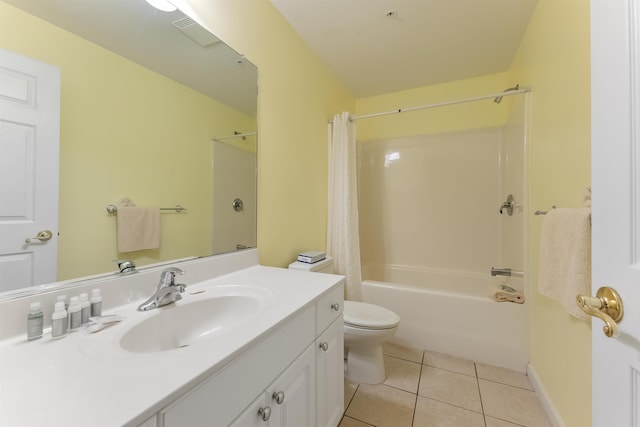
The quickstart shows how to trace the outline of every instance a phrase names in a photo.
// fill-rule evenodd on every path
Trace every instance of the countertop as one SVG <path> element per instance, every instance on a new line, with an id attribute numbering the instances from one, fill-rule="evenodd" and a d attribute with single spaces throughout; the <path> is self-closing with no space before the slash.
<path id="1" fill-rule="evenodd" d="M 249 322 L 190 347 L 154 353 L 131 353 L 120 348 L 119 343 L 123 334 L 137 323 L 155 314 L 164 307 L 144 312 L 135 311 L 141 300 L 106 310 L 103 314 L 117 314 L 127 317 L 124 321 L 94 334 L 87 333 L 83 330 L 71 333 L 63 339 L 53 340 L 47 332 L 41 340 L 28 342 L 22 337 L 0 342 L 0 425 L 5 426 L 88 426 L 138 425 L 234 359 L 244 351 L 261 341 L 262 337 L 340 283 L 342 276 L 306 272 L 259 266 L 254 266 L 232 273 L 189 285 L 178 305 L 207 297 L 206 290 L 224 286 L 248 286 L 260 288 L 265 302 L 260 313 Z"/>

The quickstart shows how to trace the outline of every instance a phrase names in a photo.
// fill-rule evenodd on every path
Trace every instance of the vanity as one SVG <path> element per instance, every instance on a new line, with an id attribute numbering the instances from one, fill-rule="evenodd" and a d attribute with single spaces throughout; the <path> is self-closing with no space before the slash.
<path id="1" fill-rule="evenodd" d="M 3 324 L 0 346 L 0 425 L 40 426 L 49 425 L 170 427 L 175 426 L 337 426 L 343 413 L 343 277 L 260 266 L 256 249 L 182 262 L 178 265 L 186 273 L 178 279 L 187 285 L 181 301 L 144 312 L 136 311 L 137 306 L 153 293 L 162 270 L 170 265 L 151 267 L 133 275 L 89 280 L 64 292 L 70 295 L 100 287 L 103 295 L 104 315 L 117 314 L 125 319 L 94 334 L 81 330 L 56 341 L 47 333 L 53 302 L 61 290 L 0 302 L 0 314 Z M 29 343 L 23 333 L 28 304 L 37 300 L 45 307 L 45 337 Z"/>

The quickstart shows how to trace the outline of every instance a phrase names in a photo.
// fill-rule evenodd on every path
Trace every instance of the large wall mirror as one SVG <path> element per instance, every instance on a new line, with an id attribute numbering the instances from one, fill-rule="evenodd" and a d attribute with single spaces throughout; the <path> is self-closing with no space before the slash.
<path id="1" fill-rule="evenodd" d="M 0 48 L 58 67 L 60 71 L 60 152 L 59 169 L 58 228 L 50 242 L 57 244 L 56 282 L 100 274 L 114 274 L 118 267 L 114 260 L 133 260 L 138 267 L 179 259 L 205 256 L 256 246 L 257 68 L 179 10 L 166 12 L 155 9 L 144 0 L 0 0 Z M 108 213 L 107 205 L 118 205 L 126 197 L 140 207 L 166 208 L 160 212 L 160 248 L 128 252 L 117 252 L 117 213 Z M 0 298 L 13 297 L 26 292 L 32 293 L 51 288 L 47 283 L 22 283 L 18 280 L 0 280 Z M 25 253 L 46 242 L 22 246 Z M 185 210 L 170 210 L 178 204 Z"/>

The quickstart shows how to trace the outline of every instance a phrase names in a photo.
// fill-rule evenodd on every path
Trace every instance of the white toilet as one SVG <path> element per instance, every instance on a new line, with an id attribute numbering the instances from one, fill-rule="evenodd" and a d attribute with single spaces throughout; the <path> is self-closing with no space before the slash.
<path id="1" fill-rule="evenodd" d="M 344 333 L 345 355 L 347 364 L 345 376 L 347 380 L 359 383 L 376 384 L 383 382 L 385 378 L 385 371 L 382 344 L 392 338 L 396 333 L 400 320 L 399 316 L 392 311 L 376 305 L 353 301 L 345 301 L 343 310 L 344 322 Z M 325 260 L 312 264 L 303 263 L 297 261 L 289 265 L 289 269 L 329 273 L 333 273 L 333 260 L 328 256 Z"/>

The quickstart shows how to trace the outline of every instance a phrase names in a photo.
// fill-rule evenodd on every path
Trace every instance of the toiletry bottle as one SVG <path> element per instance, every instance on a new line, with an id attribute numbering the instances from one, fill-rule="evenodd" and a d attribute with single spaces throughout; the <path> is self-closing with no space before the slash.
<path id="1" fill-rule="evenodd" d="M 100 317 L 102 314 L 102 299 L 100 289 L 93 289 L 91 295 L 90 301 L 91 305 L 91 317 Z"/>
<path id="2" fill-rule="evenodd" d="M 69 314 L 69 327 L 68 331 L 71 332 L 75 331 L 80 328 L 81 324 L 81 307 L 79 297 L 74 296 L 70 298 L 68 316 Z"/>
<path id="3" fill-rule="evenodd" d="M 27 317 L 27 339 L 30 341 L 42 338 L 43 334 L 43 314 L 40 302 L 35 302 L 30 304 L 30 311 Z"/>
<path id="4" fill-rule="evenodd" d="M 52 338 L 57 339 L 62 338 L 67 335 L 68 323 L 68 314 L 65 308 L 65 303 L 62 301 L 57 301 L 55 305 L 54 313 L 52 315 Z"/>
<path id="5" fill-rule="evenodd" d="M 90 302 L 87 293 L 82 293 L 79 295 L 81 310 L 81 324 L 85 324 L 89 322 L 89 318 L 91 314 Z"/>
<path id="6" fill-rule="evenodd" d="M 58 295 L 56 299 L 56 302 L 58 302 L 60 301 L 64 303 L 65 310 L 68 310 L 68 306 L 67 297 L 66 295 Z"/>

